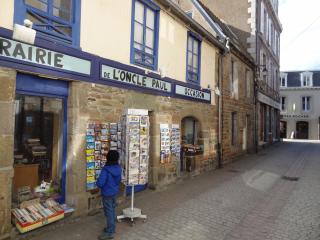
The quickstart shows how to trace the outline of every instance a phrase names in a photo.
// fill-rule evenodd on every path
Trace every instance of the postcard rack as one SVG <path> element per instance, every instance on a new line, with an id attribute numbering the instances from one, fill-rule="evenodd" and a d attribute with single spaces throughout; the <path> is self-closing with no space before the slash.
<path id="1" fill-rule="evenodd" d="M 128 109 L 126 113 L 122 118 L 122 145 L 121 164 L 123 168 L 122 180 L 125 185 L 131 187 L 131 207 L 129 208 L 123 209 L 122 215 L 117 217 L 118 222 L 126 218 L 130 219 L 132 224 L 134 223 L 134 219 L 139 218 L 146 220 L 147 216 L 142 214 L 140 209 L 134 207 L 134 194 L 135 186 L 140 185 L 145 185 L 148 181 L 149 146 L 149 121 L 148 110 L 138 109 Z"/>

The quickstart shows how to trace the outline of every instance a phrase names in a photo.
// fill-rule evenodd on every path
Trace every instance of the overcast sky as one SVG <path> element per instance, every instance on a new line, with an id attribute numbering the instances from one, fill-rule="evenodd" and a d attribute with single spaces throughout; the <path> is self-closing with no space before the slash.
<path id="1" fill-rule="evenodd" d="M 294 70 L 320 70 L 320 0 L 279 0 L 279 14 L 283 29 L 281 36 L 281 71 Z"/>

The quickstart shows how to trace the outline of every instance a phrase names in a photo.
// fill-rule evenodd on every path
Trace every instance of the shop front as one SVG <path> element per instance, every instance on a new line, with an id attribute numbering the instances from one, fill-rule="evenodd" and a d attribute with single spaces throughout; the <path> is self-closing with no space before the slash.
<path id="1" fill-rule="evenodd" d="M 99 206 L 99 194 L 94 185 L 105 159 L 106 152 L 110 149 L 116 149 L 123 154 L 123 139 L 120 133 L 129 126 L 121 120 L 129 109 L 143 110 L 143 117 L 139 116 L 139 139 L 131 145 L 140 149 L 124 153 L 140 161 L 147 161 L 146 175 L 140 183 L 145 187 L 149 185 L 160 187 L 176 181 L 179 177 L 214 169 L 216 165 L 217 113 L 210 91 L 199 87 L 152 73 L 147 73 L 141 69 L 91 55 L 78 50 L 40 42 L 35 46 L 12 40 L 10 31 L 0 31 L 0 80 L 4 88 L 0 100 L 5 119 L 0 121 L 1 125 L 0 140 L 5 142 L 6 147 L 1 149 L 6 161 L 5 171 L 1 171 L 0 179 L 3 183 L 0 189 L 7 196 L 5 207 L 6 228 L 10 229 L 11 208 L 17 221 L 27 221 L 27 225 L 20 225 L 20 231 L 24 232 L 62 218 L 66 210 L 74 209 L 74 215 L 81 215 Z M 48 205 L 58 211 L 51 210 L 52 215 L 33 214 L 34 206 L 41 208 Z M 26 212 L 19 211 L 27 207 L 28 219 L 24 219 Z M 43 59 L 35 55 L 42 52 Z"/>
<path id="2" fill-rule="evenodd" d="M 258 95 L 259 105 L 258 103 L 259 111 L 259 145 L 262 145 L 266 143 L 272 143 L 275 141 L 279 140 L 279 134 L 280 134 L 279 130 L 280 126 L 279 111 L 280 107 L 279 103 L 275 101 L 269 97 L 259 92 Z"/>

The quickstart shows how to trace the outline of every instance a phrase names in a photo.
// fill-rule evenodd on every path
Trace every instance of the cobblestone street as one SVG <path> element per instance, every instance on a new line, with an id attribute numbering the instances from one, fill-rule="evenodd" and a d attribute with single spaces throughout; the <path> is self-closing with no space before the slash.
<path id="1" fill-rule="evenodd" d="M 148 222 L 137 221 L 134 227 L 130 227 L 128 222 L 117 223 L 117 233 L 115 239 L 132 240 L 184 240 L 191 239 L 199 240 L 203 239 L 222 240 L 320 240 L 320 234 L 320 147 L 320 143 L 282 142 L 262 151 L 257 155 L 248 155 L 236 162 L 225 167 L 173 185 L 164 191 L 147 191 L 137 194 L 136 203 L 148 217 Z M 100 234 L 104 225 L 104 216 L 100 213 L 94 216 L 90 216 L 54 229 L 50 229 L 27 235 L 23 238 L 35 240 L 94 239 Z"/>

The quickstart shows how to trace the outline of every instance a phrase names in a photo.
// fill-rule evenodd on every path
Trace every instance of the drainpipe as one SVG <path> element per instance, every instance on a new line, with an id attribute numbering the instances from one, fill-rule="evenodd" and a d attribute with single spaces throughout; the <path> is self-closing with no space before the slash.
<path id="1" fill-rule="evenodd" d="M 223 59 L 225 55 L 229 52 L 229 43 L 227 38 L 226 45 L 227 51 L 224 50 L 220 52 L 218 62 L 218 88 L 220 93 L 218 95 L 218 142 L 217 146 L 218 162 L 218 168 L 222 168 L 223 166 L 223 146 L 222 142 L 223 124 L 223 69 Z"/>

